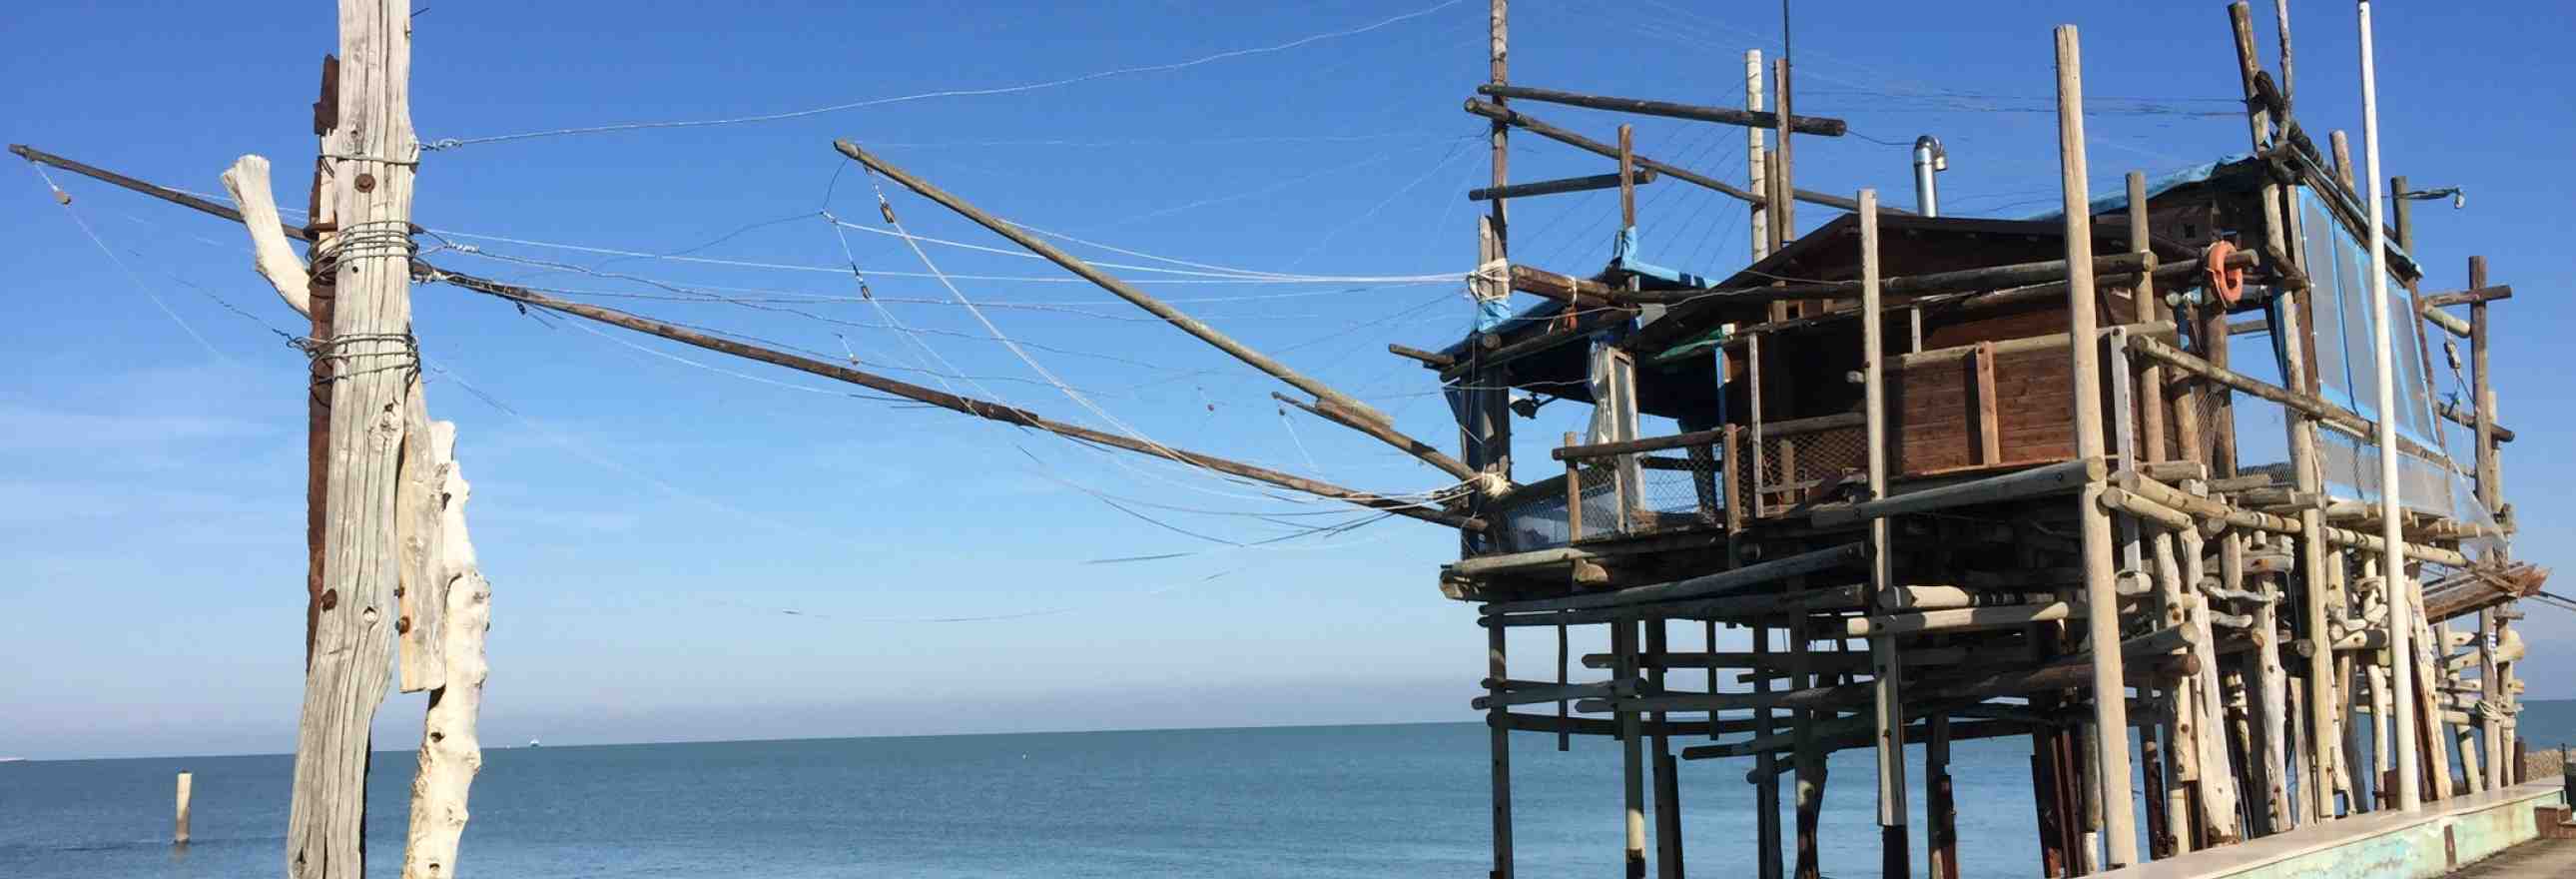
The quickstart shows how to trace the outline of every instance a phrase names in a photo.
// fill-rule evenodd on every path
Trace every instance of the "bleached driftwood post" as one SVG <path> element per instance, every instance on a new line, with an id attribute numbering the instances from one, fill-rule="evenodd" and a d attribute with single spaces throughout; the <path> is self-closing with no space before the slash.
<path id="1" fill-rule="evenodd" d="M 175 845 L 185 847 L 190 841 L 190 804 L 192 789 L 192 773 L 183 771 L 176 774 L 175 801 L 175 819 L 173 841 Z"/>
<path id="2" fill-rule="evenodd" d="M 262 156 L 244 154 L 220 178 L 239 209 L 253 246 L 255 270 L 271 283 L 284 301 L 299 314 L 309 316 L 311 312 L 306 264 L 294 252 L 281 228 L 281 219 L 274 200 L 269 162 Z"/>
<path id="3" fill-rule="evenodd" d="M 455 430 L 452 422 L 429 423 L 425 445 L 436 490 L 422 498 L 434 514 L 429 539 L 430 576 L 441 582 L 444 611 L 437 631 L 442 644 L 444 686 L 431 692 L 419 756 L 403 871 L 403 879 L 447 879 L 455 874 L 454 863 L 468 815 L 468 791 L 482 762 L 476 730 L 482 686 L 486 678 L 485 639 L 489 624 L 489 585 L 480 573 L 463 514 L 471 489 L 453 458 Z"/>

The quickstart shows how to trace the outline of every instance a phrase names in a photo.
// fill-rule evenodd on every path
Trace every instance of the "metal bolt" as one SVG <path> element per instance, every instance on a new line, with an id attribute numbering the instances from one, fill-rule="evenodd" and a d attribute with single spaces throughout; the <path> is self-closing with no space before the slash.
<path id="1" fill-rule="evenodd" d="M 361 193 L 372 192 L 376 184 L 374 176 L 370 173 L 361 172 L 355 179 L 355 188 Z"/>

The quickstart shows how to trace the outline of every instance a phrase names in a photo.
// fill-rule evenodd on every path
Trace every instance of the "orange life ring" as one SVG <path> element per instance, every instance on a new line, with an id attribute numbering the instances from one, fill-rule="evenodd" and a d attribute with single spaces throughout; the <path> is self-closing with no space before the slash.
<path id="1" fill-rule="evenodd" d="M 2233 306 L 2243 297 L 2243 270 L 2226 266 L 2227 260 L 2237 249 L 2231 242 L 2219 240 L 2210 244 L 2204 253 L 2204 265 L 2209 281 L 2209 286 L 2222 302 Z"/>

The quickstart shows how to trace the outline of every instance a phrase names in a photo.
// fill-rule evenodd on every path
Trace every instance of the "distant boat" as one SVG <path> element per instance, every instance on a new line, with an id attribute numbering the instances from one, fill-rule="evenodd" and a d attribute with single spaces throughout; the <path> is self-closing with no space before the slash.
<path id="1" fill-rule="evenodd" d="M 541 747 L 541 743 L 537 738 L 532 738 L 526 747 L 533 748 L 537 748 Z"/>
<path id="2" fill-rule="evenodd" d="M 13 757 L 0 757 L 0 763 L 21 762 L 26 762 L 28 758 L 11 756 Z"/>

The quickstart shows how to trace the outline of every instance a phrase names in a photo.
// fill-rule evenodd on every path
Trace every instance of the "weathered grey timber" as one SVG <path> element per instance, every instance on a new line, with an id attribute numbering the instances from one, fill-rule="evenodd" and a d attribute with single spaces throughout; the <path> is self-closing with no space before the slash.
<path id="1" fill-rule="evenodd" d="M 414 168 L 419 151 L 408 109 L 411 40 L 409 0 L 341 0 L 339 124 L 329 139 L 339 237 L 331 255 L 337 295 L 330 346 L 316 353 L 333 364 L 323 600 L 301 708 L 286 847 L 287 873 L 295 879 L 362 879 L 364 807 L 370 724 L 387 688 L 400 557 L 387 536 L 396 531 L 395 501 L 407 399 L 418 387 L 418 356 L 410 337 L 410 222 Z"/>

